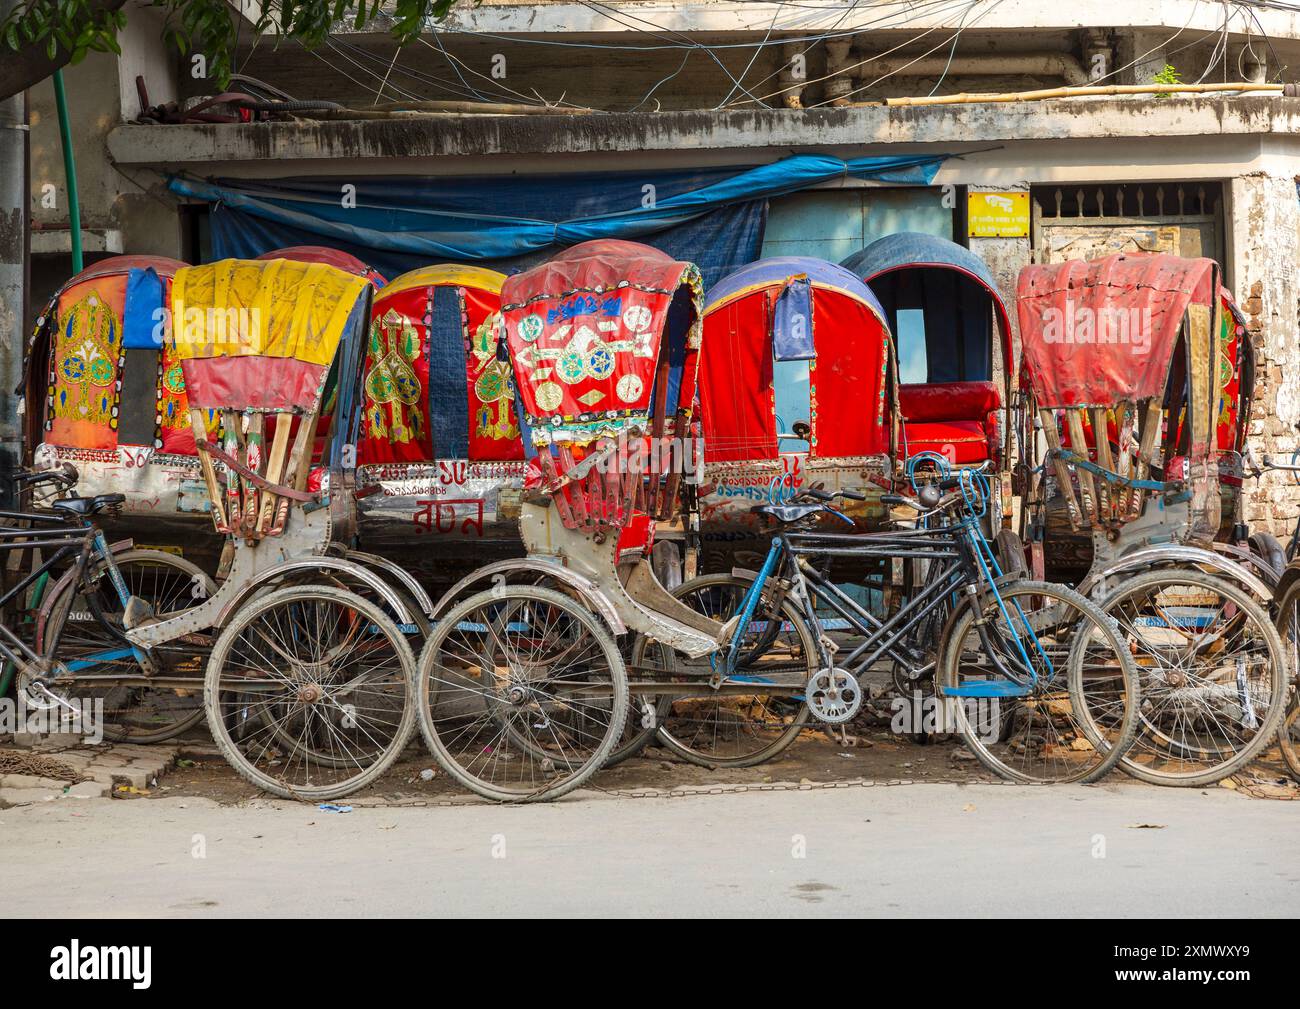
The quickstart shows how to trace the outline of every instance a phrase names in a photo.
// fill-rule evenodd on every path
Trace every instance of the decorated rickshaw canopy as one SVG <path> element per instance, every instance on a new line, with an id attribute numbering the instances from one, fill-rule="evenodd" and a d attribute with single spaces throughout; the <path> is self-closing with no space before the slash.
<path id="1" fill-rule="evenodd" d="M 173 372 L 164 347 L 163 332 L 171 278 L 187 264 L 164 257 L 132 255 L 111 257 L 92 264 L 63 284 L 39 317 L 28 344 L 28 403 L 46 402 L 40 432 L 29 428 L 31 437 L 53 446 L 110 451 L 122 444 L 152 446 L 166 452 L 193 451 L 179 370 Z M 48 353 L 49 369 L 37 375 L 46 357 Z M 39 345 L 42 356 L 32 359 Z"/>
<path id="2" fill-rule="evenodd" d="M 677 261 L 653 248 L 621 240 L 598 240 L 574 246 L 533 269 L 506 279 L 501 292 L 503 322 L 524 413 L 536 445 L 564 442 L 580 445 L 647 425 L 653 411 L 668 420 L 679 410 L 691 410 L 701 334 L 702 294 L 699 271 L 693 264 Z"/>
<path id="3" fill-rule="evenodd" d="M 285 259 L 306 263 L 321 263 L 332 266 L 345 272 L 364 277 L 376 286 L 382 288 L 386 282 L 385 277 L 367 264 L 350 253 L 325 246 L 307 245 L 300 245 L 281 248 L 257 256 L 257 260 Z"/>
<path id="4" fill-rule="evenodd" d="M 783 362 L 803 362 L 794 389 L 806 399 L 810 454 L 825 457 L 865 456 L 889 451 L 887 384 L 890 333 L 882 306 L 868 287 L 847 269 L 819 259 L 804 257 L 774 257 L 746 265 L 720 281 L 706 296 L 700 396 L 707 458 L 713 462 L 774 459 L 779 451 L 777 373 Z"/>
<path id="5" fill-rule="evenodd" d="M 172 283 L 172 342 L 183 369 L 190 400 L 203 408 L 304 413 L 318 407 L 326 377 L 346 330 L 358 324 L 367 302 L 368 280 L 324 264 L 276 260 L 228 260 L 179 270 Z"/>
<path id="6" fill-rule="evenodd" d="M 864 280 L 880 301 L 892 331 L 898 333 L 898 312 L 911 308 L 924 308 L 927 342 L 932 382 L 991 379 L 969 372 L 957 358 L 961 353 L 984 359 L 992 345 L 994 321 L 1001 337 L 1003 362 L 1013 361 L 1009 314 L 989 267 L 974 252 L 945 238 L 918 232 L 901 232 L 878 239 L 840 264 Z M 947 339 L 936 338 L 941 333 L 951 334 Z"/>
<path id="7" fill-rule="evenodd" d="M 1040 407 L 1109 406 L 1163 395 L 1184 318 L 1190 306 L 1201 306 L 1211 314 L 1218 289 L 1218 268 L 1212 259 L 1188 259 L 1162 254 L 1117 254 L 1094 260 L 1028 266 L 1019 274 L 1017 304 L 1024 358 L 1023 369 Z"/>
<path id="8" fill-rule="evenodd" d="M 459 265 L 433 265 L 396 277 L 374 300 L 362 383 L 366 409 L 357 453 L 359 464 L 424 463 L 438 459 L 517 460 L 524 456 L 515 410 L 513 382 L 508 362 L 497 357 L 500 293 L 505 276 L 489 269 Z"/>

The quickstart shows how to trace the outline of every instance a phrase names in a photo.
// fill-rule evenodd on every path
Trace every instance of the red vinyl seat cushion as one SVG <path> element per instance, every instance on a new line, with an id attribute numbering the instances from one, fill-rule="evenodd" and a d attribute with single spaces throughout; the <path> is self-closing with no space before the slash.
<path id="1" fill-rule="evenodd" d="M 990 458 L 997 445 L 997 411 L 1001 404 L 999 393 L 994 383 L 983 381 L 900 385 L 899 390 L 900 410 L 903 418 L 907 455 L 928 451 L 937 452 L 960 464 L 980 463 Z"/>
<path id="2" fill-rule="evenodd" d="M 989 438 L 983 425 L 978 421 L 956 420 L 957 421 L 907 422 L 905 426 L 907 440 L 906 449 L 909 456 L 928 451 L 938 453 L 959 464 L 978 463 L 989 458 Z"/>

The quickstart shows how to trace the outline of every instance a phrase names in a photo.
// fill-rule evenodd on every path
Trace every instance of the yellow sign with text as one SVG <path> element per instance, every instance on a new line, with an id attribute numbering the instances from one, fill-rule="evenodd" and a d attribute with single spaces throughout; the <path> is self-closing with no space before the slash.
<path id="1" fill-rule="evenodd" d="M 1028 237 L 1030 225 L 1029 194 L 1023 191 L 1008 191 L 996 192 L 985 191 L 968 193 L 968 237 L 987 238 L 1017 238 Z"/>

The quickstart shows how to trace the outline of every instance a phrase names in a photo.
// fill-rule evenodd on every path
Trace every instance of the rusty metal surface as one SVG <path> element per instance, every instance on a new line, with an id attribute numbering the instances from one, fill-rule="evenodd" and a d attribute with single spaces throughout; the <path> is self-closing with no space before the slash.
<path id="1" fill-rule="evenodd" d="M 1146 255 L 1118 255 L 1096 260 L 1027 266 L 1018 280 L 1017 304 L 1025 367 L 1039 407 L 1102 406 L 1145 399 L 1162 394 L 1178 337 L 1188 305 L 1214 306 L 1217 289 L 1218 266 L 1210 259 L 1183 259 L 1165 254 Z"/>

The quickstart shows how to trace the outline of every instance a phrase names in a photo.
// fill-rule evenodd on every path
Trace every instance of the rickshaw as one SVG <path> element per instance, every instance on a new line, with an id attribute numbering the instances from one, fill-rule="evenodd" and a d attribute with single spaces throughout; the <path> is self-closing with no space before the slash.
<path id="1" fill-rule="evenodd" d="M 352 527 L 351 498 L 338 478 L 355 437 L 358 408 L 356 390 L 372 286 L 365 280 L 324 264 L 230 260 L 178 270 L 173 280 L 170 344 L 183 370 L 201 472 L 214 528 L 226 540 L 229 568 L 219 587 L 182 612 L 161 616 L 129 601 L 123 623 L 140 665 L 132 682 L 155 685 L 150 657 L 177 646 L 210 650 L 203 676 L 159 683 L 173 689 L 202 690 L 209 731 L 235 770 L 252 783 L 278 796 L 309 799 L 337 798 L 373 780 L 388 767 L 411 737 L 415 718 L 409 691 L 415 658 L 400 625 L 412 620 L 403 594 L 371 568 L 346 556 L 344 531 Z M 315 460 L 319 419 L 326 402 L 334 407 L 323 450 Z"/>
<path id="2" fill-rule="evenodd" d="M 376 290 L 384 288 L 387 282 L 381 273 L 356 257 L 346 252 L 325 246 L 302 245 L 279 248 L 257 256 L 258 261 L 284 259 L 302 263 L 317 263 L 326 264 L 348 273 L 365 278 Z"/>
<path id="3" fill-rule="evenodd" d="M 861 494 L 808 488 L 756 507 L 779 530 L 762 568 L 730 595 L 711 582 L 687 582 L 671 593 L 657 580 L 650 558 L 657 533 L 686 522 L 698 467 L 698 428 L 693 419 L 703 303 L 697 268 L 631 242 L 587 242 L 505 282 L 502 292 L 503 343 L 512 364 L 530 462 L 519 526 L 529 556 L 523 565 L 490 565 L 455 588 L 423 647 L 417 679 L 417 714 L 426 742 L 452 778 L 484 797 L 510 802 L 556 798 L 582 785 L 624 741 L 628 712 L 649 733 L 665 708 L 691 729 L 665 737 L 688 758 L 711 766 L 755 764 L 785 749 L 811 717 L 834 724 L 853 718 L 863 699 L 857 674 L 880 658 L 914 665 L 925 661 L 908 646 L 909 637 L 946 598 L 965 599 L 939 657 L 939 680 L 961 710 L 968 699 L 980 711 L 962 716 L 962 730 L 988 764 L 1014 780 L 1094 780 L 1117 762 L 1135 731 L 1137 673 L 1115 627 L 1091 604 L 1065 587 L 1003 581 L 980 524 L 991 494 L 982 474 L 939 467 L 940 476 L 885 504 L 914 508 L 929 523 L 907 532 L 841 536 L 798 531 L 808 520 L 845 518 L 837 505 Z M 855 653 L 838 660 L 812 606 L 808 557 L 829 552 L 879 558 L 910 550 L 933 557 L 935 582 L 888 622 L 840 601 L 865 638 Z M 737 710 L 762 732 L 718 745 L 728 727 L 723 713 Z M 723 594 L 736 604 L 726 615 L 700 610 Z M 1012 709 L 1015 730 L 1001 732 L 999 710 Z"/>
<path id="4" fill-rule="evenodd" d="M 882 237 L 840 264 L 862 280 L 876 297 L 897 347 L 899 431 L 898 471 L 901 475 L 906 459 L 924 452 L 938 452 L 956 466 L 984 466 L 989 473 L 1002 473 L 1009 464 L 1009 429 L 1001 418 L 1013 390 L 1011 331 L 1007 309 L 988 266 L 975 253 L 948 240 L 928 234 L 905 232 Z M 995 484 L 1003 511 L 1010 498 L 1000 478 Z"/>
<path id="5" fill-rule="evenodd" d="M 370 339 L 362 375 L 363 410 L 356 459 L 358 540 L 367 553 L 387 555 L 418 575 L 421 585 L 445 588 L 456 579 L 450 572 L 483 563 L 486 554 L 506 558 L 521 553 L 517 528 L 518 504 L 526 467 L 509 362 L 497 357 L 497 340 L 502 274 L 476 267 L 446 264 L 420 268 L 396 278 L 374 298 Z M 437 550 L 411 549 L 436 544 Z"/>
<path id="6" fill-rule="evenodd" d="M 728 275 L 709 291 L 705 300 L 700 387 L 705 479 L 699 501 L 703 570 L 731 567 L 740 549 L 761 557 L 768 538 L 751 506 L 765 502 L 774 477 L 787 488 L 853 489 L 868 498 L 848 512 L 868 527 L 886 516 L 878 497 L 890 487 L 895 450 L 894 387 L 889 330 L 880 304 L 860 279 L 839 266 L 811 257 L 776 257 L 749 264 Z"/>
<path id="7" fill-rule="evenodd" d="M 25 464 L 35 473 L 59 474 L 59 478 L 24 479 L 21 505 L 34 509 L 32 520 L 11 520 L 27 527 L 50 526 L 52 501 L 70 496 L 74 485 L 84 499 L 121 494 L 120 502 L 96 516 L 108 535 L 101 557 L 93 558 L 83 585 L 74 564 L 43 571 L 15 604 L 14 619 L 31 632 L 31 645 L 37 654 L 47 654 L 47 643 L 58 641 L 61 660 L 75 667 L 92 655 L 117 655 L 91 663 L 100 676 L 138 669 L 134 657 L 92 612 L 92 605 L 116 618 L 122 606 L 109 586 L 109 558 L 130 594 L 147 602 L 155 612 L 171 612 L 190 605 L 193 592 L 212 589 L 209 571 L 219 550 L 214 537 L 203 537 L 193 492 L 197 468 L 189 411 L 179 364 L 163 338 L 172 278 L 184 263 L 160 257 L 116 256 L 94 263 L 61 286 L 41 313 L 25 349 L 23 407 Z M 101 686 L 82 680 L 79 695 L 105 702 L 105 737 L 140 742 L 162 741 L 185 731 L 202 718 L 201 702 L 194 692 Z M 40 706 L 32 673 L 17 671 L 18 688 L 33 707 Z M 195 666 L 197 659 L 172 653 L 165 663 Z M 185 555 L 148 546 L 185 542 Z M 0 695 L 8 688 L 10 676 L 0 672 Z"/>
<path id="8" fill-rule="evenodd" d="M 1128 772 L 1149 782 L 1192 786 L 1214 782 L 1246 764 L 1271 740 L 1281 717 L 1289 674 L 1280 641 L 1264 608 L 1272 591 L 1252 569 L 1213 547 L 1222 530 L 1223 476 L 1219 452 L 1234 448 L 1221 427 L 1239 417 L 1242 348 L 1216 262 L 1161 254 L 1119 254 L 1091 261 L 1029 266 L 1018 277 L 1018 309 L 1023 347 L 1023 443 L 1035 461 L 1025 508 L 1025 533 L 1037 569 L 1059 536 L 1087 539 L 1090 564 L 1078 587 L 1118 621 L 1142 674 L 1142 717 L 1134 747 L 1122 762 Z"/>
<path id="9" fill-rule="evenodd" d="M 121 550 L 131 549 L 128 540 L 160 547 L 176 558 L 176 570 L 215 572 L 223 540 L 212 531 L 193 435 L 182 367 L 164 337 L 164 317 L 169 311 L 174 272 L 188 264 L 160 256 L 115 256 L 96 262 L 63 284 L 42 313 L 27 346 L 24 383 L 26 464 L 50 468 L 69 462 L 78 470 L 80 494 L 123 493 L 127 499 L 115 515 L 102 517 L 106 531 Z M 286 259 L 306 263 L 326 263 L 382 287 L 384 278 L 351 255 L 323 247 L 298 246 L 267 253 L 260 260 Z"/>
<path id="10" fill-rule="evenodd" d="M 40 315 L 26 349 L 24 387 L 24 447 L 27 463 L 53 468 L 68 462 L 78 469 L 82 494 L 118 492 L 127 495 L 120 516 L 109 526 L 114 537 L 147 536 L 147 543 L 190 543 L 196 556 L 217 545 L 199 538 L 205 501 L 195 499 L 197 464 L 181 368 L 164 339 L 163 319 L 170 303 L 170 286 L 175 273 L 187 264 L 161 257 L 115 256 L 96 262 L 63 284 Z"/>

